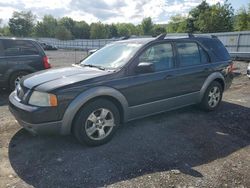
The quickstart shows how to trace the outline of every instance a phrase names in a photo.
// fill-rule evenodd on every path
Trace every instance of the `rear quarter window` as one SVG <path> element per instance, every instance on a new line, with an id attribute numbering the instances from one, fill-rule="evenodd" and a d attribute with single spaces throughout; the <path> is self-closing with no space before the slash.
<path id="1" fill-rule="evenodd" d="M 222 42 L 220 40 L 216 39 L 211 39 L 204 41 L 203 44 L 207 48 L 215 55 L 218 60 L 226 61 L 231 59 L 229 54 L 227 50 L 224 46 Z"/>
<path id="2" fill-rule="evenodd" d="M 13 40 L 7 40 L 3 41 L 3 52 L 5 56 L 15 56 L 32 55 L 38 55 L 39 53 L 38 49 L 33 45 L 31 41 Z"/>

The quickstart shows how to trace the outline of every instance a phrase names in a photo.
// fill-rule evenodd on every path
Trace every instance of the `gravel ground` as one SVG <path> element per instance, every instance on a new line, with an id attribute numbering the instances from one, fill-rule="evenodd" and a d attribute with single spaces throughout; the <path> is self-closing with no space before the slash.
<path id="1" fill-rule="evenodd" d="M 195 107 L 189 107 L 134 121 L 122 126 L 110 143 L 99 147 L 92 148 L 79 145 L 73 137 L 47 136 L 32 136 L 20 127 L 9 112 L 6 104 L 8 93 L 2 91 L 0 98 L 0 187 L 107 187 L 206 187 L 250 187 L 250 108 L 250 80 L 244 75 L 247 65 L 246 63 L 235 62 L 238 69 L 232 87 L 225 92 L 222 104 L 217 111 L 208 113 L 201 111 Z M 48 52 L 53 67 L 63 66 L 72 63 L 73 52 Z M 81 56 L 84 52 L 76 52 Z"/>

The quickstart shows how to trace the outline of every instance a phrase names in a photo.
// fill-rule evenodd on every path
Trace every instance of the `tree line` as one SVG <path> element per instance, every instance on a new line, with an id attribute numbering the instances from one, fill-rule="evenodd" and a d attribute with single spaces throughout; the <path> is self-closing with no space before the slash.
<path id="1" fill-rule="evenodd" d="M 172 16 L 167 24 L 153 24 L 151 17 L 144 18 L 140 24 L 136 25 L 129 23 L 104 24 L 100 22 L 88 24 L 86 21 L 76 21 L 69 17 L 65 17 L 57 19 L 51 15 L 45 15 L 41 21 L 36 21 L 36 16 L 31 11 L 25 12 L 26 11 L 14 12 L 7 25 L 0 28 L 0 35 L 6 36 L 27 37 L 48 37 L 57 38 L 62 40 L 77 39 L 97 39 L 114 38 L 135 35 L 149 35 L 155 36 L 161 33 L 167 32 L 168 33 L 199 33 L 220 32 L 239 31 L 250 30 L 250 3 L 247 8 L 243 7 L 235 13 L 230 3 L 226 2 L 222 4 L 218 3 L 214 5 L 209 5 L 206 1 L 202 1 L 199 5 L 191 10 L 190 11 L 187 16 L 178 15 Z M 1 17 L 0 22 L 1 24 Z"/>

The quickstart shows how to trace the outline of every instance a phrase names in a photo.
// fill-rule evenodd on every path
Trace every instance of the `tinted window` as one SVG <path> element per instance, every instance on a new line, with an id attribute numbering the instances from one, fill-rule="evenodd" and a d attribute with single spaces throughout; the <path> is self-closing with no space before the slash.
<path id="1" fill-rule="evenodd" d="M 208 55 L 207 52 L 203 51 L 205 50 L 199 46 L 199 48 L 201 59 L 201 63 L 208 63 L 209 61 Z"/>
<path id="2" fill-rule="evenodd" d="M 139 58 L 139 62 L 149 62 L 154 63 L 156 71 L 168 69 L 172 68 L 174 63 L 173 56 L 172 45 L 168 43 L 163 43 L 165 44 L 158 44 L 151 47 L 146 50 Z"/>
<path id="3" fill-rule="evenodd" d="M 128 62 L 131 57 L 133 57 L 133 56 L 142 45 L 143 44 L 137 43 L 125 43 L 116 42 L 118 43 L 114 43 L 107 45 L 94 53 L 81 62 L 82 65 L 87 64 L 89 64 L 97 66 L 101 66 L 105 68 L 117 68 L 122 66 Z"/>
<path id="4" fill-rule="evenodd" d="M 177 43 L 176 45 L 179 57 L 180 65 L 181 66 L 187 66 L 196 65 L 201 63 L 200 52 L 199 54 L 199 49 L 196 43 L 188 42 L 185 42 L 181 43 Z"/>
<path id="5" fill-rule="evenodd" d="M 14 40 L 4 40 L 3 43 L 4 44 L 3 49 L 4 47 L 3 52 L 5 56 L 12 56 L 29 55 L 35 55 L 39 54 L 39 52 L 36 48 L 32 43 L 28 41 Z"/>
<path id="6" fill-rule="evenodd" d="M 204 42 L 204 45 L 215 54 L 219 61 L 220 60 L 229 60 L 230 58 L 230 56 L 228 52 L 221 41 L 217 39 L 209 39 Z"/>

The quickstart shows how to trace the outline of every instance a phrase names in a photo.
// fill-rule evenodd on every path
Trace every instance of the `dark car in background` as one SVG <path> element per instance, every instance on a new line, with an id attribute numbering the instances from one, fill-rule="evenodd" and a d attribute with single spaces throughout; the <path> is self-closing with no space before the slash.
<path id="1" fill-rule="evenodd" d="M 118 41 L 107 45 L 86 58 L 78 65 L 35 73 L 23 78 L 15 91 L 9 97 L 9 108 L 21 125 L 33 134 L 46 133 L 58 133 L 62 135 L 74 134 L 78 141 L 92 146 L 103 144 L 110 140 L 116 131 L 120 124 L 154 114 L 195 104 L 199 104 L 204 110 L 211 111 L 217 109 L 221 101 L 224 90 L 230 86 L 233 78 L 233 64 L 227 50 L 216 37 L 197 37 L 191 36 L 183 38 L 169 38 L 162 35 L 156 38 L 149 38 Z"/>
<path id="2" fill-rule="evenodd" d="M 42 47 L 44 50 L 58 50 L 58 48 L 56 46 L 48 44 L 43 42 L 39 42 L 39 43 Z"/>
<path id="3" fill-rule="evenodd" d="M 38 42 L 32 40 L 8 38 L 0 38 L 0 88 L 9 88 L 13 91 L 19 82 L 22 77 L 26 75 L 37 71 L 44 70 L 50 68 L 50 65 L 47 57 L 44 51 L 38 43 Z"/>

